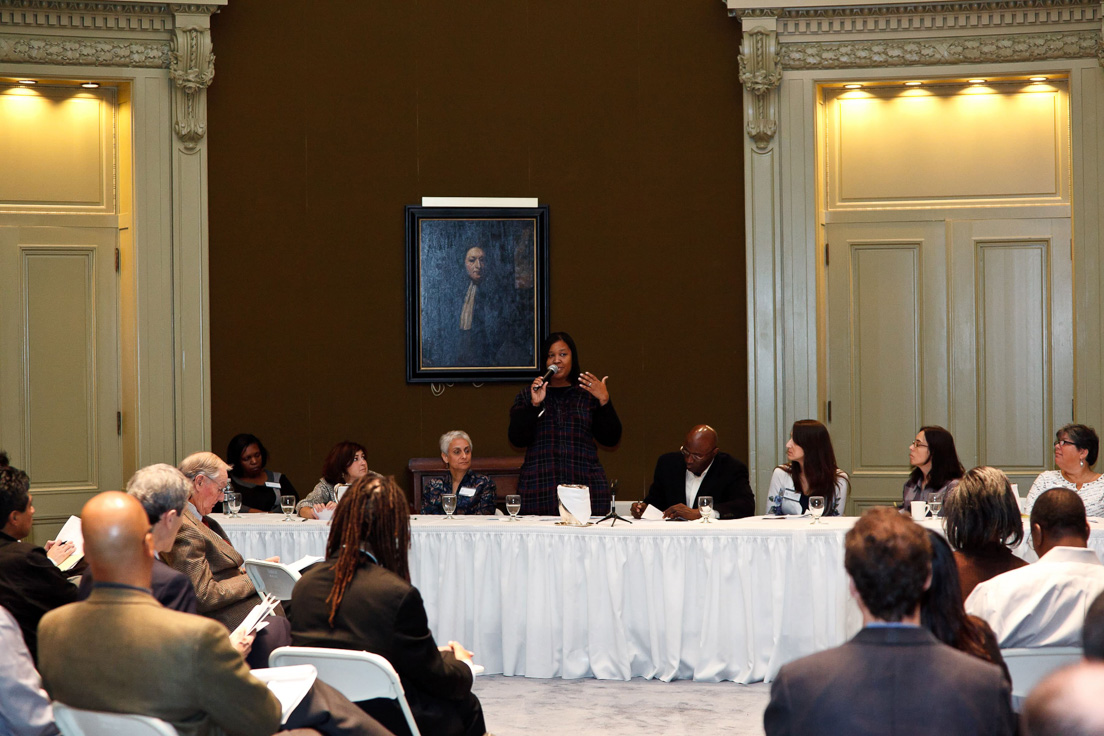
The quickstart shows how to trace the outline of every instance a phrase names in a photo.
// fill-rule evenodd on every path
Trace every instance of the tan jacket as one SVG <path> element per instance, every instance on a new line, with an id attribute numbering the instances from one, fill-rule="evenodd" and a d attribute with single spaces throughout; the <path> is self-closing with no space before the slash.
<path id="1" fill-rule="evenodd" d="M 279 728 L 281 709 L 278 701 L 259 680 L 253 677 L 222 626 L 204 617 L 164 609 L 153 597 L 134 588 L 96 587 L 87 601 L 66 605 L 45 615 L 39 627 L 39 666 L 45 686 L 51 697 L 76 708 L 148 715 L 170 722 L 182 736 L 245 736 L 273 734 Z"/>
<path id="2" fill-rule="evenodd" d="M 260 602 L 253 584 L 241 569 L 244 560 L 238 552 L 217 533 L 203 524 L 190 507 L 186 506 L 183 515 L 183 521 L 171 551 L 163 556 L 165 562 L 188 577 L 194 587 L 197 598 L 197 613 L 216 619 L 232 630 L 238 626 L 254 606 Z"/>

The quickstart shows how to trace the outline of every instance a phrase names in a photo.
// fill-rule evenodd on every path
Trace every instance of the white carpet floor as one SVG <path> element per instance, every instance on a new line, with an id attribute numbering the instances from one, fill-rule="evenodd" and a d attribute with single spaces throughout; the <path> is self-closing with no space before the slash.
<path id="1" fill-rule="evenodd" d="M 668 683 L 656 680 L 634 679 L 630 681 L 536 679 L 499 676 L 478 676 L 474 689 L 482 704 L 488 731 L 496 736 L 546 735 L 585 736 L 592 734 L 607 736 L 636 736 L 642 733 L 661 733 L 665 736 L 707 736 L 714 734 L 763 736 L 762 715 L 769 699 L 770 684 L 700 683 L 680 680 Z"/>

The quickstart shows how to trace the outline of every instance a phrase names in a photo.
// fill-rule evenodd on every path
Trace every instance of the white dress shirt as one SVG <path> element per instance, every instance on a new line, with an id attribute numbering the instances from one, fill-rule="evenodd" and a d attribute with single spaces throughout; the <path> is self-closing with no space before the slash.
<path id="1" fill-rule="evenodd" d="M 1033 564 L 1004 573 L 977 585 L 965 602 L 966 611 L 987 621 L 994 631 L 1001 648 L 1081 646 L 1081 635 L 1084 619 L 1089 606 L 1104 589 L 1104 566 L 1094 551 L 1086 548 L 1058 546 L 1053 548 Z"/>
<path id="2" fill-rule="evenodd" d="M 688 469 L 685 472 L 685 483 L 686 505 L 691 508 L 694 508 L 694 503 L 699 489 L 705 477 L 714 462 L 712 461 L 701 474 L 700 476 L 696 475 Z"/>
<path id="3" fill-rule="evenodd" d="M 55 724 L 50 700 L 42 686 L 41 678 L 35 668 L 18 623 L 6 609 L 0 607 L 0 652 L 5 652 L 0 658 L 0 708 L 0 734 L 12 734 L 16 736 L 50 736 L 60 733 Z"/>

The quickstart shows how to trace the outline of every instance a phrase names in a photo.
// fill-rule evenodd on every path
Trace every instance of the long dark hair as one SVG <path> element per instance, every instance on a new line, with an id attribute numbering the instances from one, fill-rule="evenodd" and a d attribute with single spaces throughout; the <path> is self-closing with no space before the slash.
<path id="1" fill-rule="evenodd" d="M 406 496 L 393 479 L 371 471 L 365 476 L 356 480 L 343 496 L 335 511 L 326 548 L 327 559 L 337 559 L 333 569 L 334 582 L 326 601 L 330 606 L 329 622 L 331 627 L 344 595 L 357 570 L 364 562 L 363 550 L 372 553 L 379 565 L 410 583 L 408 552 L 410 544 L 409 508 Z"/>
<path id="2" fill-rule="evenodd" d="M 987 661 L 993 662 L 985 645 L 984 631 L 979 623 L 967 615 L 963 603 L 958 572 L 951 548 L 942 535 L 927 529 L 932 548 L 931 583 L 921 600 L 921 624 L 938 639 L 951 647 Z"/>
<path id="3" fill-rule="evenodd" d="M 232 465 L 231 476 L 240 477 L 241 467 L 240 469 L 241 457 L 247 447 L 253 444 L 257 444 L 261 455 L 261 470 L 267 469 L 268 452 L 261 440 L 254 435 L 247 433 L 241 433 L 233 437 L 227 445 L 226 461 Z"/>
<path id="4" fill-rule="evenodd" d="M 575 343 L 571 336 L 565 332 L 552 332 L 542 341 L 541 348 L 541 359 L 545 360 L 552 345 L 558 341 L 562 341 L 566 343 L 571 352 L 571 359 L 572 367 L 567 378 L 569 386 L 577 386 L 579 376 L 581 372 L 579 356 Z"/>
<path id="5" fill-rule="evenodd" d="M 839 472 L 828 429 L 819 421 L 807 419 L 797 421 L 793 424 L 791 434 L 793 442 L 803 450 L 804 461 L 793 461 L 784 467 L 793 479 L 795 489 L 804 493 L 806 489 L 801 485 L 801 476 L 803 471 L 808 483 L 807 496 L 823 496 L 825 500 L 825 513 L 829 514 L 835 502 L 836 492 L 836 484 Z"/>
<path id="6" fill-rule="evenodd" d="M 926 487 L 938 490 L 952 480 L 962 478 L 965 471 L 957 455 L 954 440 L 952 434 L 944 428 L 936 425 L 920 427 L 924 434 L 932 464 Z M 909 481 L 921 483 L 923 479 L 923 473 L 920 467 L 915 467 L 909 477 Z"/>

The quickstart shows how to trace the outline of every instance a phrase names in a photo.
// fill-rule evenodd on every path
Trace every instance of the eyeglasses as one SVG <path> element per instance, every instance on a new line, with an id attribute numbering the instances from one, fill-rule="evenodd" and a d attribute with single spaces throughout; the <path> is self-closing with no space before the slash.
<path id="1" fill-rule="evenodd" d="M 1069 440 L 1058 440 L 1053 443 L 1054 448 L 1056 449 L 1064 445 L 1072 447 L 1076 447 L 1075 443 Z"/>
<path id="2" fill-rule="evenodd" d="M 923 443 L 917 440 L 914 440 L 908 445 L 912 448 L 927 448 L 929 445 Z"/>
<path id="3" fill-rule="evenodd" d="M 224 485 L 220 486 L 218 490 L 219 493 L 222 494 L 229 492 L 232 486 L 232 482 L 228 476 L 228 478 Z M 208 481 L 213 483 L 217 483 L 216 479 L 206 475 L 207 474 L 203 474 L 203 477 L 207 479 Z"/>
<path id="4" fill-rule="evenodd" d="M 713 454 L 714 450 L 704 453 L 695 453 L 688 451 L 683 445 L 680 449 L 680 453 L 686 458 L 696 461 L 701 460 Z"/>

